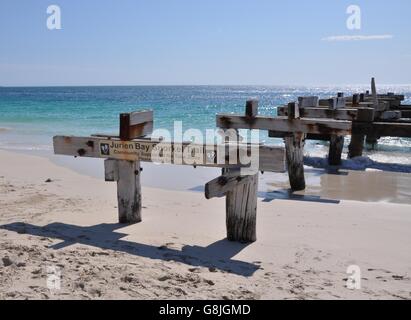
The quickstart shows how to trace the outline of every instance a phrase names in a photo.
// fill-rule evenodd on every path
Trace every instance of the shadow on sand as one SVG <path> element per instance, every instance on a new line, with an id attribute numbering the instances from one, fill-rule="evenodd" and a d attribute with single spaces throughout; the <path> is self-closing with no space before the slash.
<path id="1" fill-rule="evenodd" d="M 276 190 L 269 192 L 259 192 L 258 197 L 263 198 L 262 202 L 270 202 L 276 200 L 291 200 L 298 201 L 311 202 L 331 204 L 339 204 L 340 200 L 329 199 L 323 198 L 319 195 L 299 194 L 295 193 L 290 189 L 282 189 L 280 190 Z"/>
<path id="2" fill-rule="evenodd" d="M 118 229 L 128 226 L 123 224 L 101 224 L 87 227 L 72 225 L 61 223 L 52 223 L 45 226 L 39 226 L 18 222 L 0 226 L 0 229 L 12 231 L 22 234 L 28 234 L 41 237 L 53 238 L 62 240 L 62 242 L 48 247 L 57 250 L 75 244 L 81 244 L 106 249 L 123 252 L 137 256 L 168 261 L 174 261 L 197 267 L 203 267 L 212 268 L 247 277 L 252 276 L 256 270 L 261 269 L 258 265 L 231 259 L 249 245 L 246 244 L 236 243 L 224 239 L 211 244 L 207 247 L 191 246 L 185 246 L 180 250 L 168 248 L 166 245 L 158 247 L 129 241 L 121 240 L 126 234 L 114 231 Z"/>

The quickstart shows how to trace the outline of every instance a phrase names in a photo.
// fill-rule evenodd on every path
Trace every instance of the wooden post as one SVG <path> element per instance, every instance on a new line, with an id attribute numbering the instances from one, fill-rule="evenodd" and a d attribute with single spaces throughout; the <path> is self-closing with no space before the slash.
<path id="1" fill-rule="evenodd" d="M 303 157 L 304 153 L 305 134 L 298 132 L 293 133 L 293 134 L 285 136 L 284 139 L 286 151 L 286 155 L 288 171 L 291 189 L 295 191 L 305 190 L 304 166 L 304 161 Z M 299 121 L 300 116 L 299 111 L 299 107 L 298 103 L 293 102 L 288 104 L 288 119 L 294 121 Z"/>
<path id="2" fill-rule="evenodd" d="M 378 99 L 376 85 L 374 76 L 371 80 L 371 88 L 373 104 L 375 109 L 379 108 L 378 107 Z"/>
<path id="3" fill-rule="evenodd" d="M 348 158 L 352 158 L 362 156 L 364 145 L 365 133 L 356 133 L 355 128 L 356 124 L 367 123 L 371 123 L 374 118 L 374 108 L 358 108 L 357 112 L 357 116 L 355 121 L 353 121 L 353 131 L 351 137 L 351 142 L 349 146 L 349 151 Z"/>
<path id="4" fill-rule="evenodd" d="M 119 217 L 119 223 L 136 223 L 141 222 L 141 195 L 140 172 L 140 162 L 138 161 L 117 160 L 118 171 L 117 182 L 118 207 Z"/>
<path id="5" fill-rule="evenodd" d="M 342 165 L 341 164 L 341 157 L 343 149 L 344 143 L 344 136 L 331 135 L 330 140 L 329 155 L 328 159 L 329 165 L 336 166 Z"/>
<path id="6" fill-rule="evenodd" d="M 302 133 L 295 133 L 290 136 L 287 136 L 284 138 L 286 150 L 286 155 L 288 171 L 291 189 L 295 191 L 305 190 L 304 165 L 304 153 L 305 135 Z"/>
<path id="7" fill-rule="evenodd" d="M 230 241 L 237 241 L 247 243 L 256 241 L 256 218 L 257 202 L 258 180 L 258 174 L 248 177 L 246 183 L 241 184 L 226 193 L 226 219 L 227 239 Z"/>
<path id="8" fill-rule="evenodd" d="M 349 158 L 353 158 L 362 156 L 364 144 L 364 138 L 365 138 L 364 134 L 357 134 L 353 133 L 351 137 L 351 141 L 349 147 L 348 159 Z"/>
<path id="9" fill-rule="evenodd" d="M 246 109 L 245 113 L 247 117 L 251 117 L 252 118 L 257 116 L 258 114 L 258 100 L 250 100 L 246 101 Z"/>

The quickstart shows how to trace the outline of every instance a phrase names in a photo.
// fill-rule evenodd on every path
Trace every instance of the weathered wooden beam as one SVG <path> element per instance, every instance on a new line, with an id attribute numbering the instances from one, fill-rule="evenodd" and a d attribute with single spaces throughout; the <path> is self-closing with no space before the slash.
<path id="1" fill-rule="evenodd" d="M 53 139 L 54 150 L 55 154 L 86 157 L 112 159 L 149 162 L 166 163 L 196 166 L 226 168 L 242 166 L 247 168 L 247 165 L 243 165 L 238 162 L 238 153 L 240 147 L 249 154 L 252 148 L 258 148 L 259 152 L 259 170 L 270 172 L 285 172 L 285 153 L 284 148 L 272 146 L 245 144 L 241 143 L 235 147 L 230 147 L 230 144 L 222 145 L 200 145 L 187 142 L 181 144 L 177 144 L 169 142 L 152 141 L 147 139 L 137 139 L 130 141 L 121 141 L 115 138 L 111 139 L 104 139 L 93 137 L 55 136 Z M 192 155 L 188 162 L 182 155 L 183 153 Z M 230 163 L 232 159 L 237 159 L 235 163 Z M 220 152 L 224 152 L 223 156 L 218 156 Z M 223 159 L 223 163 L 219 163 L 219 159 Z"/>
<path id="2" fill-rule="evenodd" d="M 362 156 L 364 144 L 365 135 L 361 134 L 352 134 L 350 143 L 349 148 L 348 158 L 353 158 L 357 157 Z"/>
<path id="3" fill-rule="evenodd" d="M 330 140 L 330 145 L 329 150 L 328 161 L 329 165 L 336 166 L 342 165 L 341 164 L 341 159 L 344 143 L 344 136 L 339 136 L 331 135 Z"/>
<path id="4" fill-rule="evenodd" d="M 290 184 L 292 191 L 299 191 L 305 189 L 304 164 L 304 153 L 305 135 L 302 133 L 296 133 L 290 136 L 284 138 L 286 150 L 286 154 L 288 170 Z"/>
<path id="5" fill-rule="evenodd" d="M 370 133 L 380 137 L 388 136 L 392 137 L 396 137 L 411 138 L 411 123 L 409 122 L 402 123 L 396 122 L 374 122 L 371 124 L 363 124 L 365 123 L 356 124 L 355 129 L 356 132 L 363 132 L 366 134 Z"/>
<path id="6" fill-rule="evenodd" d="M 142 206 L 141 199 L 140 167 L 140 162 L 138 161 L 117 160 L 118 164 L 118 172 L 117 189 L 118 201 L 119 223 L 136 223 L 141 222 L 141 210 Z"/>
<path id="7" fill-rule="evenodd" d="M 330 141 L 330 135 L 324 134 L 306 134 L 306 140 L 311 140 L 326 141 Z M 269 131 L 268 136 L 271 138 L 283 138 L 287 136 L 291 136 L 293 134 L 291 133 L 279 132 L 273 131 Z"/>
<path id="8" fill-rule="evenodd" d="M 119 135 L 121 140 L 127 141 L 147 135 L 151 134 L 153 130 L 153 110 L 147 110 L 145 111 L 138 111 L 130 113 L 124 113 L 120 114 L 120 133 Z"/>
<path id="9" fill-rule="evenodd" d="M 347 135 L 351 134 L 351 122 L 342 120 L 326 119 L 304 118 L 293 120 L 289 120 L 288 117 L 276 117 L 260 116 L 250 119 L 244 116 L 228 114 L 218 114 L 216 118 L 217 126 L 221 128 L 244 129 L 253 129 L 268 130 L 282 132 L 297 132 L 319 134 L 324 134 Z"/>
<path id="10" fill-rule="evenodd" d="M 246 183 L 250 183 L 254 176 L 240 176 L 240 170 L 236 170 L 233 172 L 226 173 L 219 177 L 209 182 L 205 185 L 205 195 L 206 199 L 211 199 L 217 197 L 221 197 L 225 196 L 227 192 L 231 191 L 242 185 Z"/>
<path id="11" fill-rule="evenodd" d="M 351 121 L 355 119 L 357 112 L 357 108 L 352 108 L 330 109 L 319 107 L 315 108 L 309 107 L 304 108 L 300 108 L 299 112 L 302 118 L 323 118 L 339 120 L 346 120 Z M 279 117 L 280 116 L 288 116 L 288 107 L 277 107 Z"/>
<path id="12" fill-rule="evenodd" d="M 258 181 L 258 174 L 248 177 L 245 183 L 237 186 L 226 193 L 226 219 L 227 239 L 230 241 L 235 241 L 247 243 L 256 241 L 256 217 L 257 203 Z"/>
<path id="13" fill-rule="evenodd" d="M 307 96 L 303 97 L 299 97 L 298 100 L 298 104 L 300 108 L 313 107 L 318 107 L 319 103 L 319 97 L 317 96 Z"/>
<path id="14" fill-rule="evenodd" d="M 384 120 L 395 120 L 400 119 L 402 115 L 401 112 L 401 111 L 396 110 L 392 110 L 390 111 L 386 111 L 381 114 L 379 118 L 379 119 Z"/>

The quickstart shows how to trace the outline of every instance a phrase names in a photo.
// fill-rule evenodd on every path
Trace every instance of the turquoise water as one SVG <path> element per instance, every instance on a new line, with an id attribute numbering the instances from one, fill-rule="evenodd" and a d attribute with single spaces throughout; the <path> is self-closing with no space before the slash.
<path id="1" fill-rule="evenodd" d="M 334 87 L 320 88 L 298 87 L 226 86 L 131 86 L 129 87 L 62 87 L 0 88 L 0 129 L 0 148 L 26 150 L 51 150 L 52 136 L 57 134 L 74 135 L 89 135 L 95 133 L 118 133 L 118 113 L 150 108 L 154 110 L 156 128 L 172 129 L 174 120 L 183 121 L 183 129 L 196 128 L 203 131 L 208 128 L 215 128 L 215 115 L 220 112 L 228 112 L 243 113 L 246 99 L 257 97 L 260 101 L 260 114 L 276 115 L 276 108 L 280 105 L 296 100 L 298 96 L 315 95 L 322 97 L 329 97 L 341 91 L 347 94 L 364 91 L 367 87 Z M 407 139 L 385 138 L 378 147 L 378 153 L 402 162 L 410 160 L 411 150 L 411 142 Z M 411 86 L 382 87 L 381 91 L 392 91 L 406 95 L 406 103 L 411 103 Z M 310 142 L 307 149 L 314 154 L 325 152 L 324 145 L 314 142 Z M 276 144 L 282 141 L 275 139 L 269 139 L 262 131 L 261 139 Z M 369 155 L 375 155 L 376 151 L 370 151 Z"/>

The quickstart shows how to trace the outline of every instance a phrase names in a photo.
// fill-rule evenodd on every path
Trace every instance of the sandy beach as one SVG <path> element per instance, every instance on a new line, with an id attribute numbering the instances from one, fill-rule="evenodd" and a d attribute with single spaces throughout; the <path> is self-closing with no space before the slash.
<path id="1" fill-rule="evenodd" d="M 203 192 L 187 191 L 173 191 L 143 186 L 143 222 L 135 225 L 117 225 L 116 185 L 99 178 L 81 174 L 70 168 L 58 165 L 48 158 L 0 150 L 0 299 L 266 299 L 411 299 L 411 254 L 409 250 L 411 222 L 409 189 L 411 174 L 384 172 L 349 172 L 343 175 L 315 174 L 316 178 L 306 192 L 289 195 L 286 191 L 286 180 L 266 182 L 271 184 L 270 197 L 262 193 L 258 201 L 257 242 L 247 245 L 225 241 L 225 199 L 205 200 Z M 361 269 L 361 290 L 351 290 L 346 287 L 347 269 L 352 264 Z M 51 289 L 47 287 L 48 271 L 51 266 L 61 273 L 61 289 Z M 329 190 L 328 195 L 320 190 Z"/>

